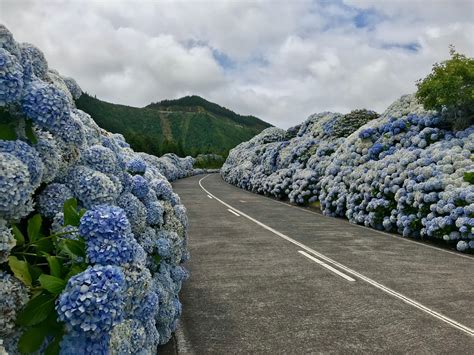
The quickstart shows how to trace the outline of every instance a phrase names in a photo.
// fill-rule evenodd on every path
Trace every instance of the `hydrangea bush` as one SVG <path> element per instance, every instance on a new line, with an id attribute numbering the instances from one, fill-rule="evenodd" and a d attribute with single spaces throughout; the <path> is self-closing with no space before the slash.
<path id="1" fill-rule="evenodd" d="M 318 204 L 325 215 L 349 218 L 351 222 L 386 231 L 399 233 L 406 237 L 410 237 L 444 241 L 465 252 L 474 250 L 474 125 L 460 131 L 452 131 L 447 128 L 442 116 L 434 111 L 426 111 L 413 95 L 406 95 L 395 102 L 379 117 L 373 111 L 357 110 L 345 115 L 330 113 L 323 113 L 311 116 L 301 125 L 286 131 L 276 128 L 269 128 L 249 141 L 232 149 L 220 173 L 226 181 L 245 189 L 299 204 Z"/>
<path id="2" fill-rule="evenodd" d="M 177 294 L 188 274 L 181 264 L 188 259 L 186 210 L 168 182 L 192 174 L 193 159 L 168 154 L 160 158 L 134 152 L 121 135 L 109 133 L 98 127 L 90 116 L 75 107 L 74 102 L 82 93 L 74 79 L 63 77 L 49 67 L 43 53 L 31 44 L 18 44 L 6 28 L 0 24 L 0 319 L 0 353 L 121 354 L 155 354 L 159 344 L 166 344 L 176 327 L 182 308 Z"/>

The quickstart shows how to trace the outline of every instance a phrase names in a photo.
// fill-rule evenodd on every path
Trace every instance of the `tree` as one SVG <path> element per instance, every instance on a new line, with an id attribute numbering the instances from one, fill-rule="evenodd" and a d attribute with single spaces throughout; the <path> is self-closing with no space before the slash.
<path id="1" fill-rule="evenodd" d="M 451 127 L 455 129 L 463 129 L 474 123 L 474 58 L 467 57 L 456 52 L 454 46 L 450 46 L 450 52 L 451 58 L 440 63 L 435 63 L 430 74 L 425 78 L 417 82 L 418 89 L 416 96 L 426 109 L 435 110 L 441 113 Z"/>

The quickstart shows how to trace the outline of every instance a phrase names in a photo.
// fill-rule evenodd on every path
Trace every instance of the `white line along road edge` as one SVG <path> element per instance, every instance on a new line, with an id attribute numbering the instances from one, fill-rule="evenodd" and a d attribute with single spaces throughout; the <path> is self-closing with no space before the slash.
<path id="1" fill-rule="evenodd" d="M 353 282 L 357 281 L 356 280 L 345 274 L 336 269 L 320 260 L 309 254 L 303 251 L 299 250 L 298 253 L 299 253 L 311 260 L 317 263 L 327 269 L 340 276 L 348 281 Z"/>
<path id="2" fill-rule="evenodd" d="M 218 198 L 202 186 L 202 181 L 211 175 L 207 175 L 200 179 L 198 183 L 202 190 L 214 198 L 214 199 L 230 209 L 238 212 L 242 216 L 246 218 L 267 230 L 314 255 L 330 264 L 336 266 L 349 274 L 366 282 L 392 296 L 397 298 L 410 305 L 444 322 L 453 327 L 466 333 L 471 336 L 474 336 L 474 330 L 447 317 L 391 289 L 363 275 L 324 255 L 301 243 L 268 226 L 261 222 L 253 218 L 223 201 Z"/>
<path id="3" fill-rule="evenodd" d="M 234 211 L 232 209 L 228 208 L 228 211 L 238 217 L 240 217 L 240 215 Z"/>

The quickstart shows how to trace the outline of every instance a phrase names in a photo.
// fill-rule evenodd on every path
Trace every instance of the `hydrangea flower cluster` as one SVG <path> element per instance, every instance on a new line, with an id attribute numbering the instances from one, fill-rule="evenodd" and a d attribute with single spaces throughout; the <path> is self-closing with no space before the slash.
<path id="1" fill-rule="evenodd" d="M 53 233 L 71 232 L 62 238 L 85 241 L 87 269 L 71 278 L 57 300 L 56 307 L 59 317 L 67 329 L 61 344 L 61 354 L 135 353 L 154 354 L 158 345 L 167 342 L 181 312 L 178 293 L 187 274 L 180 265 L 189 257 L 187 250 L 187 224 L 186 211 L 168 181 L 193 174 L 193 159 L 168 154 L 160 158 L 133 151 L 122 136 L 101 130 L 89 115 L 77 109 L 73 101 L 83 93 L 74 79 L 64 77 L 50 68 L 41 51 L 32 45 L 16 43 L 11 33 L 0 24 L 0 110 L 15 124 L 16 139 L 0 141 L 0 264 L 4 265 L 15 245 L 11 226 L 23 220 L 33 212 L 40 214 Z M 17 343 L 22 331 L 15 323 L 16 314 L 30 298 L 25 286 L 7 272 L 0 271 L 0 338 L 4 338 L 3 347 L 7 353 L 17 353 Z M 72 197 L 78 201 L 78 209 L 84 208 L 88 211 L 81 217 L 79 231 L 70 225 L 64 226 L 63 204 Z"/>
<path id="2" fill-rule="evenodd" d="M 471 251 L 474 246 L 474 185 L 465 179 L 465 174 L 474 172 L 474 126 L 458 132 L 446 130 L 441 117 L 434 112 L 424 110 L 413 95 L 406 95 L 394 103 L 379 117 L 370 111 L 357 110 L 347 115 L 324 113 L 310 116 L 303 124 L 286 132 L 275 128 L 267 129 L 259 135 L 233 149 L 220 172 L 226 181 L 248 190 L 301 204 L 319 202 L 322 212 L 327 215 L 345 217 L 352 222 L 379 229 L 399 233 L 407 237 L 444 240 L 457 246 L 460 251 Z"/>

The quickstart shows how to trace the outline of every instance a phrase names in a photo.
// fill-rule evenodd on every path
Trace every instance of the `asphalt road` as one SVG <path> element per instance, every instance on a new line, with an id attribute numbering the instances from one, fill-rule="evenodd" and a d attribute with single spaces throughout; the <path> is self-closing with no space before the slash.
<path id="1" fill-rule="evenodd" d="M 474 258 L 351 224 L 344 220 L 326 217 L 311 211 L 247 192 L 225 183 L 218 174 L 183 179 L 172 184 L 187 208 L 190 223 L 189 240 L 191 259 L 187 264 L 192 276 L 182 289 L 183 313 L 177 336 L 177 349 L 180 354 L 196 354 L 265 353 L 269 354 L 338 353 L 353 353 L 474 354 Z"/>

